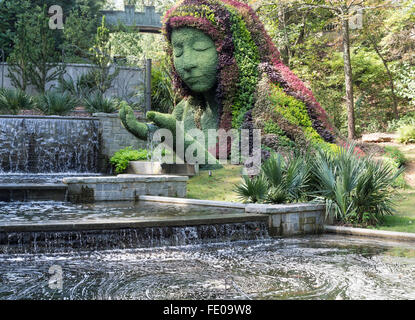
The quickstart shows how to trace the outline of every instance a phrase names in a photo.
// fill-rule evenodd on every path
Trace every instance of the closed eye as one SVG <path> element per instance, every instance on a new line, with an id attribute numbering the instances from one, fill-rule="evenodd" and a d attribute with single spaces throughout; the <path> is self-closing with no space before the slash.
<path id="1" fill-rule="evenodd" d="M 176 49 L 175 50 L 174 48 L 173 53 L 175 57 L 179 57 L 183 54 L 183 50 L 178 48 Z"/>
<path id="2" fill-rule="evenodd" d="M 197 51 L 204 51 L 211 48 L 211 46 L 209 45 L 204 44 L 206 43 L 196 43 L 193 45 L 193 49 Z"/>

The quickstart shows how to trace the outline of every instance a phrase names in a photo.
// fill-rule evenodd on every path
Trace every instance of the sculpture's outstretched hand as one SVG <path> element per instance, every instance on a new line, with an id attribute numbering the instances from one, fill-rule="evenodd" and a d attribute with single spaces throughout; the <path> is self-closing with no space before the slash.
<path id="1" fill-rule="evenodd" d="M 130 106 L 129 107 L 127 103 L 123 102 L 122 101 L 120 107 L 119 112 L 119 116 L 124 127 L 133 134 L 140 139 L 145 140 L 147 140 L 148 133 L 148 129 L 147 125 L 143 123 L 138 121 L 135 116 L 134 112 Z"/>

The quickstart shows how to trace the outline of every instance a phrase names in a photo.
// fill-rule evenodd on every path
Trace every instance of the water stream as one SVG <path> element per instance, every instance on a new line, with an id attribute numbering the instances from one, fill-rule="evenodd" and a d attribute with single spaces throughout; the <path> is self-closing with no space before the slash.
<path id="1" fill-rule="evenodd" d="M 0 299 L 277 299 L 415 299 L 415 252 L 412 245 L 359 238 L 326 235 L 281 239 L 266 239 L 250 241 L 223 242 L 198 245 L 149 247 L 151 248 L 92 251 L 74 251 L 69 253 L 49 254 L 0 254 Z M 62 270 L 62 288 L 49 288 L 50 270 Z"/>

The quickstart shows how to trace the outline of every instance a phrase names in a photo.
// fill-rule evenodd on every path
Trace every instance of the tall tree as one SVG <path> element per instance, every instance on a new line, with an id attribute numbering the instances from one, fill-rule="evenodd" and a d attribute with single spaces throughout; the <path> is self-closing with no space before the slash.
<path id="1" fill-rule="evenodd" d="M 46 5 L 41 8 L 39 7 L 32 9 L 31 18 L 25 21 L 29 39 L 30 53 L 29 57 L 30 61 L 30 67 L 29 78 L 31 83 L 41 92 L 45 92 L 47 83 L 57 79 L 64 73 L 64 68 L 60 63 L 60 54 L 55 49 L 54 30 L 49 29 L 49 18 Z"/>
<path id="2" fill-rule="evenodd" d="M 101 26 L 97 30 L 95 38 L 94 46 L 90 50 L 92 58 L 91 59 L 95 66 L 92 73 L 95 80 L 96 87 L 101 94 L 104 94 L 110 87 L 113 81 L 117 76 L 119 72 L 119 69 L 113 66 L 112 61 L 111 52 L 110 33 L 109 29 L 105 25 L 105 16 L 103 16 Z"/>
<path id="3" fill-rule="evenodd" d="M 27 13 L 25 14 L 20 14 L 18 19 L 16 22 L 16 31 L 12 39 L 14 43 L 13 49 L 9 55 L 7 59 L 8 64 L 9 76 L 14 87 L 21 89 L 22 91 L 26 91 L 26 89 L 29 84 L 30 64 L 31 66 L 30 55 L 30 48 L 31 42 L 29 36 L 29 31 L 25 22 L 27 19 L 31 19 Z"/>

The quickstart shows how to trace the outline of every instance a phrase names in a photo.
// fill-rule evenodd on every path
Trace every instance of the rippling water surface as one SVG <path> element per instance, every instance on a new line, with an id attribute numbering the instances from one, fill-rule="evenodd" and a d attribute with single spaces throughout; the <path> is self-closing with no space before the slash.
<path id="1" fill-rule="evenodd" d="M 325 235 L 293 238 L 209 244 L 187 246 L 87 252 L 72 252 L 68 254 L 24 255 L 0 255 L 0 299 L 225 299 L 415 299 L 415 251 L 412 244 L 380 241 L 359 238 Z M 51 275 L 49 271 L 51 266 L 62 269 L 62 289 L 51 289 L 48 284 Z"/>
<path id="2" fill-rule="evenodd" d="M 158 217 L 173 217 L 193 215 L 209 215 L 221 213 L 232 213 L 240 212 L 242 211 L 230 208 L 218 208 L 213 211 L 204 207 L 188 205 L 184 206 L 152 202 L 131 202 L 125 201 L 108 203 L 107 202 L 88 204 L 75 204 L 67 202 L 48 201 L 14 202 L 0 202 L 0 226 L 3 224 L 26 223 L 44 223 L 60 221 L 74 221 L 78 222 L 111 219 L 151 218 Z"/>

